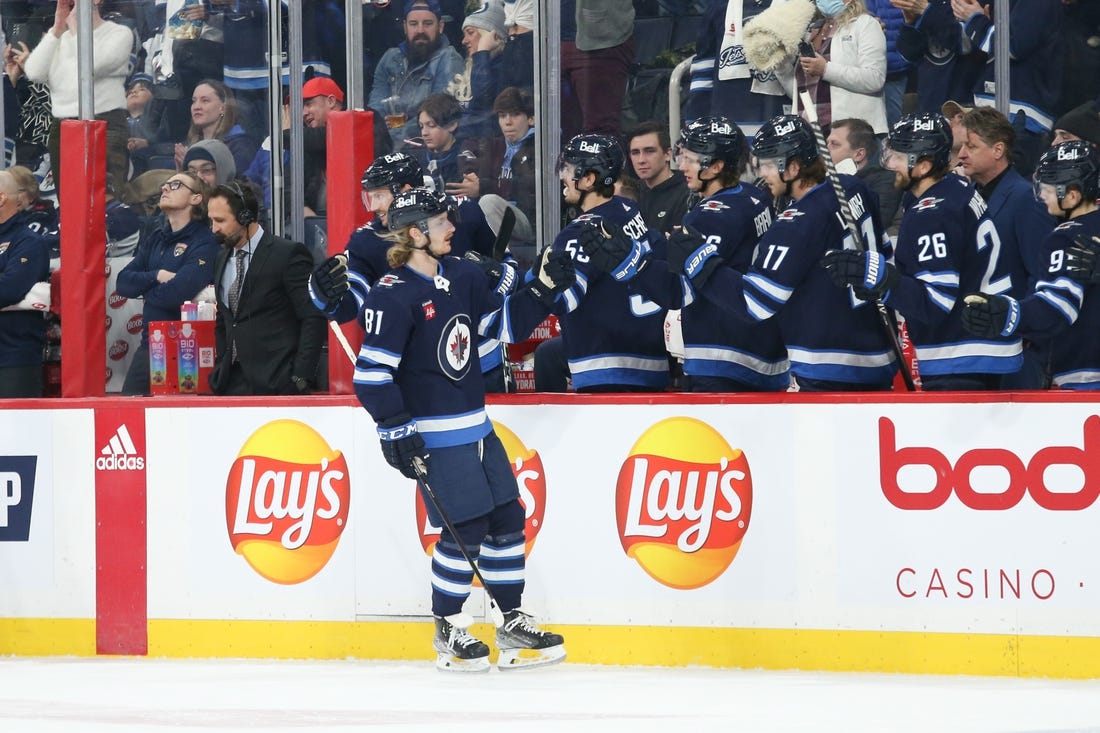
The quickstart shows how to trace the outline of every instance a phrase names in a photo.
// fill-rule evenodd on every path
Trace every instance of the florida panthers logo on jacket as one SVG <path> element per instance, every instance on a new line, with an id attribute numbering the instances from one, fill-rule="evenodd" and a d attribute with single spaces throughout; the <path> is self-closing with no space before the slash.
<path id="1" fill-rule="evenodd" d="M 456 314 L 441 331 L 441 337 L 437 346 L 438 363 L 444 374 L 453 380 L 458 381 L 469 371 L 474 343 L 470 318 L 465 314 Z"/>

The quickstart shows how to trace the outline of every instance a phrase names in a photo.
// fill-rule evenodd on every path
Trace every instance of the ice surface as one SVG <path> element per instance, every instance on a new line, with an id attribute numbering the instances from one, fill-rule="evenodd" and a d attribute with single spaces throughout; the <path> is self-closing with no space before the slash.
<path id="1" fill-rule="evenodd" d="M 794 731 L 1024 733 L 1100 732 L 1100 682 L 898 675 L 747 671 L 694 668 L 633 668 L 563 664 L 536 670 L 470 675 L 437 672 L 432 662 L 203 660 L 116 658 L 8 658 L 0 659 L 0 731 L 7 733 L 190 731 L 209 733 L 252 731 L 387 731 L 448 733 L 460 731 L 527 733 L 550 731 L 584 732 L 719 731 L 734 733 Z"/>

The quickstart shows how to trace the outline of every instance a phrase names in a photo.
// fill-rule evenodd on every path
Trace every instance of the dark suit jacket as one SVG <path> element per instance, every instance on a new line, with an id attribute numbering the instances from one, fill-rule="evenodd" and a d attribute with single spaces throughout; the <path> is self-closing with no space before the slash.
<path id="1" fill-rule="evenodd" d="M 220 250 L 215 261 L 215 286 L 217 295 L 216 362 L 210 376 L 210 385 L 215 394 L 224 394 L 228 386 L 231 357 L 231 340 L 235 338 L 240 366 L 253 394 L 296 394 L 297 390 L 290 377 L 295 376 L 314 382 L 326 328 L 325 319 L 313 305 L 308 293 L 308 281 L 313 265 L 311 256 L 304 244 L 273 236 L 265 231 L 248 265 L 236 315 L 232 313 L 228 303 L 228 294 L 222 284 L 231 250 L 224 248 Z"/>

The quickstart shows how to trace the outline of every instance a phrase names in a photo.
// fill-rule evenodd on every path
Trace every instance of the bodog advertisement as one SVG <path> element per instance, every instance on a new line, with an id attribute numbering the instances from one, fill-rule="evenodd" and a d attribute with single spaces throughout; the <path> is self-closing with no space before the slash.
<path id="1" fill-rule="evenodd" d="M 309 426 L 296 420 L 278 420 L 263 425 L 246 440 L 232 465 L 226 485 L 225 504 L 226 525 L 233 549 L 261 576 L 275 583 L 296 585 L 313 577 L 326 565 L 334 553 L 347 523 L 350 503 L 351 481 L 345 456 L 328 445 L 322 436 Z"/>
<path id="2" fill-rule="evenodd" d="M 672 417 L 653 424 L 636 440 L 619 472 L 616 487 L 616 522 L 623 549 L 651 577 L 667 587 L 685 590 L 703 587 L 721 576 L 734 560 L 748 529 L 752 506 L 752 481 L 748 461 L 742 450 L 731 446 L 711 425 L 690 417 Z"/>

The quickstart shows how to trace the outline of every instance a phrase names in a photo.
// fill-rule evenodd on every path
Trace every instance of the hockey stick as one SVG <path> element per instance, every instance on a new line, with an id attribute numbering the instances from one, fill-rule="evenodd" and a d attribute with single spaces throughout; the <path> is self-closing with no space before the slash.
<path id="1" fill-rule="evenodd" d="M 516 220 L 515 213 L 512 208 L 509 206 L 505 208 L 494 245 L 492 255 L 493 259 L 498 262 L 502 261 L 508 246 Z"/>
<path id="2" fill-rule="evenodd" d="M 334 320 L 328 320 L 329 325 L 336 338 L 354 367 L 357 360 L 356 356 L 340 327 Z"/>
<path id="3" fill-rule="evenodd" d="M 427 480 L 427 467 L 423 459 L 418 456 L 413 458 L 412 465 L 420 484 L 436 509 L 448 531 L 454 539 L 464 558 L 472 569 L 474 574 L 481 583 L 489 603 L 489 612 L 495 626 L 501 628 L 504 624 L 504 617 L 498 603 L 465 544 L 457 532 L 448 515 L 441 505 Z"/>
<path id="4" fill-rule="evenodd" d="M 833 188 L 840 207 L 842 217 L 848 230 L 856 244 L 861 246 L 864 251 L 868 250 L 868 243 L 864 241 L 860 233 L 848 199 L 841 184 L 835 165 L 832 161 L 822 129 L 818 121 L 815 104 L 807 92 L 800 93 L 805 115 L 813 131 L 819 154 L 825 165 L 827 176 Z M 876 300 L 875 305 L 879 315 L 881 324 L 890 342 L 904 382 L 908 391 L 915 391 L 915 384 L 906 364 L 898 332 L 886 307 L 880 300 Z"/>

